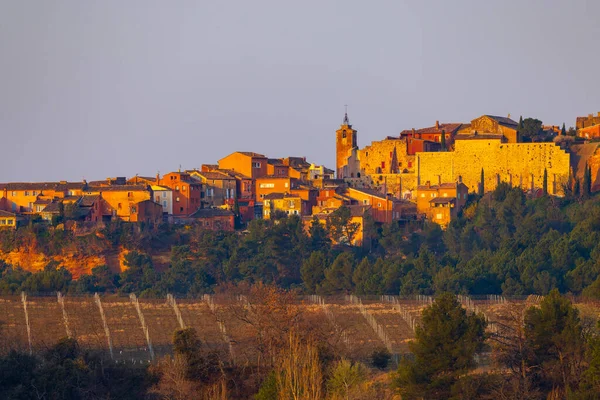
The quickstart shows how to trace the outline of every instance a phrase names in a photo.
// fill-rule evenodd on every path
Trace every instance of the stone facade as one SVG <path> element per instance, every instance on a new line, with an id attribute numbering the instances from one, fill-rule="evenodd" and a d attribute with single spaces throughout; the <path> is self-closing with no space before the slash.
<path id="1" fill-rule="evenodd" d="M 526 190 L 543 187 L 544 169 L 548 173 L 548 193 L 562 195 L 564 185 L 568 180 L 570 169 L 570 154 L 553 143 L 503 143 L 503 139 L 498 138 L 486 139 L 477 139 L 455 140 L 455 152 L 423 153 L 417 153 L 417 178 L 419 184 L 443 182 L 457 182 L 462 176 L 462 182 L 468 186 L 470 192 L 478 192 L 481 179 L 481 171 L 484 170 L 484 191 L 491 191 L 501 182 L 506 182 L 514 186 L 520 187 Z"/>
<path id="2" fill-rule="evenodd" d="M 600 124 L 600 112 L 598 112 L 597 115 L 590 114 L 586 117 L 577 117 L 576 120 L 576 129 L 580 129 Z"/>

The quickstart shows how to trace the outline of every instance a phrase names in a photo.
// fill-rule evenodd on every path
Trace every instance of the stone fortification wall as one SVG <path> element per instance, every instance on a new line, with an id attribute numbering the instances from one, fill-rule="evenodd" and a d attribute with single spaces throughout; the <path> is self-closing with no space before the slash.
<path id="1" fill-rule="evenodd" d="M 462 181 L 468 186 L 470 192 L 477 192 L 481 178 L 481 170 L 484 169 L 485 191 L 492 191 L 499 182 L 504 182 L 527 189 L 543 187 L 544 170 L 547 169 L 548 181 L 548 191 L 552 194 L 562 194 L 562 184 L 567 183 L 570 167 L 570 154 L 553 143 L 503 143 L 497 139 L 480 139 L 476 140 L 457 140 L 455 144 L 455 151 L 444 153 L 417 153 L 417 178 L 420 184 L 425 184 L 428 180 L 433 184 L 439 181 L 446 182 L 453 182 L 462 177 Z"/>
<path id="2" fill-rule="evenodd" d="M 361 169 L 365 174 L 373 176 L 377 174 L 388 174 L 397 171 L 391 171 L 391 167 L 392 155 L 395 148 L 398 165 L 398 170 L 403 171 L 414 172 L 415 168 L 415 155 L 408 155 L 406 140 L 400 139 L 386 139 L 378 142 L 373 142 L 368 146 L 358 151 L 358 155 L 361 165 Z M 383 162 L 384 167 L 381 166 Z"/>

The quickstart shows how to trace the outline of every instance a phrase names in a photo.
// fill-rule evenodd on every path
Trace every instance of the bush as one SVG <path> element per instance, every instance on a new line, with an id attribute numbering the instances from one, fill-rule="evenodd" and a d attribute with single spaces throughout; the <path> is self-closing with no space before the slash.
<path id="1" fill-rule="evenodd" d="M 391 353 L 385 348 L 379 348 L 375 349 L 371 355 L 371 365 L 376 368 L 381 370 L 385 370 L 388 366 L 391 358 Z"/>

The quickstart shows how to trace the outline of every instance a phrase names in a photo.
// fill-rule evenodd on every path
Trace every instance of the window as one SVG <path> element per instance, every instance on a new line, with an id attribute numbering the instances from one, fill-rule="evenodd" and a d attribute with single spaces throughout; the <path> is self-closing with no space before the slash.
<path id="1" fill-rule="evenodd" d="M 6 225 L 6 219 L 0 219 L 0 225 Z"/>
<path id="2" fill-rule="evenodd" d="M 252 162 L 252 167 L 255 168 L 261 168 L 261 163 L 259 162 Z"/>
<path id="3" fill-rule="evenodd" d="M 7 223 L 8 225 L 12 225 L 14 224 L 14 220 L 10 219 L 7 219 Z"/>
<path id="4" fill-rule="evenodd" d="M 185 191 L 186 191 L 186 186 L 182 186 L 182 190 Z"/>
<path id="5" fill-rule="evenodd" d="M 342 134 L 342 138 L 346 138 L 347 136 L 346 131 L 343 131 Z"/>
<path id="6" fill-rule="evenodd" d="M 163 192 L 162 195 L 163 198 L 166 198 L 167 197 L 167 193 L 165 192 Z"/>
<path id="7" fill-rule="evenodd" d="M 261 188 L 274 188 L 274 183 L 262 183 L 258 186 Z"/>
<path id="8" fill-rule="evenodd" d="M 436 219 L 440 220 L 441 219 L 443 218 L 443 214 L 442 213 L 438 213 L 437 215 L 436 213 Z"/>
<path id="9" fill-rule="evenodd" d="M 448 193 L 443 193 L 443 197 L 448 197 L 447 194 Z"/>
<path id="10" fill-rule="evenodd" d="M 298 215 L 298 211 L 296 210 L 295 209 L 293 213 L 295 214 L 293 215 Z"/>
<path id="11" fill-rule="evenodd" d="M 184 209 L 182 208 L 184 207 L 180 207 L 180 212 L 183 212 Z"/>
<path id="12" fill-rule="evenodd" d="M 134 214 L 138 211 L 137 210 L 135 206 L 132 206 L 131 209 L 131 213 Z"/>
<path id="13" fill-rule="evenodd" d="M 174 188 L 177 190 L 179 190 L 179 186 L 178 185 Z"/>
<path id="14" fill-rule="evenodd" d="M 29 191 L 25 191 L 24 195 L 27 196 L 29 196 Z"/>
<path id="15" fill-rule="evenodd" d="M 167 201 L 163 201 L 163 203 L 162 203 L 164 208 L 168 207 L 167 206 Z"/>
<path id="16" fill-rule="evenodd" d="M 179 202 L 180 200 L 180 198 L 178 197 L 176 197 L 176 202 Z"/>
<path id="17" fill-rule="evenodd" d="M 363 205 L 368 205 L 368 200 L 366 199 L 363 200 Z"/>
<path id="18" fill-rule="evenodd" d="M 425 197 L 425 193 L 421 193 L 421 196 L 422 198 Z"/>
<path id="19" fill-rule="evenodd" d="M 36 191 L 32 191 L 32 195 L 35 196 L 37 195 L 37 192 Z"/>
<path id="20" fill-rule="evenodd" d="M 119 210 L 122 209 L 122 204 L 120 203 L 118 203 L 118 208 Z"/>
<path id="21" fill-rule="evenodd" d="M 285 182 L 285 188 L 288 188 L 289 185 L 288 182 Z"/>
<path id="22" fill-rule="evenodd" d="M 379 201 L 377 206 L 379 207 L 377 208 L 381 208 L 381 204 Z"/>
<path id="23" fill-rule="evenodd" d="M 17 196 L 17 192 L 16 191 L 12 191 L 11 194 L 12 197 L 16 197 Z"/>
<path id="24" fill-rule="evenodd" d="M 133 193 L 132 192 L 128 192 L 127 197 L 129 198 L 133 197 Z"/>

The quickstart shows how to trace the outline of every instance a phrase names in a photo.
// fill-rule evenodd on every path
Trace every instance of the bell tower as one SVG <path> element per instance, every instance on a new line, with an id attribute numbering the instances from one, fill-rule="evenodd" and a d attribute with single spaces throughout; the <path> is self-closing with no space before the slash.
<path id="1" fill-rule="evenodd" d="M 353 149 L 358 148 L 357 143 L 357 131 L 353 129 L 351 124 L 350 124 L 347 112 L 346 112 L 342 123 L 340 127 L 336 132 L 336 178 L 341 179 L 347 177 L 347 172 L 344 171 Z"/>

